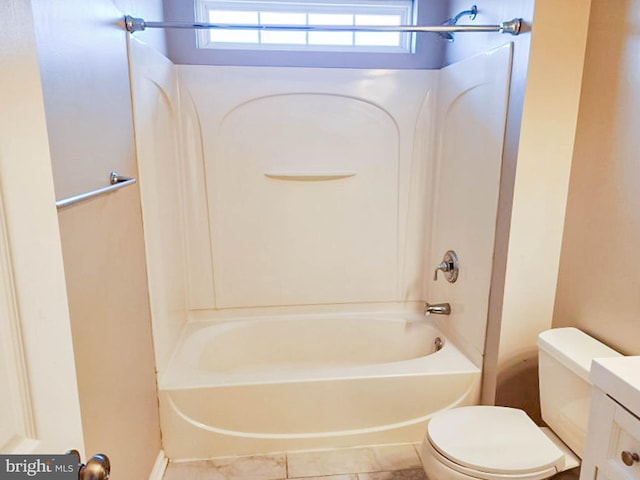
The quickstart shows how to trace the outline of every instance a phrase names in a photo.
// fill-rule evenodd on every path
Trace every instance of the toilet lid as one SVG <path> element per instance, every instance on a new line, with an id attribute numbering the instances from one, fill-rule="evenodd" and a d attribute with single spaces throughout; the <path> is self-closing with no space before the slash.
<path id="1" fill-rule="evenodd" d="M 563 454 L 523 411 L 505 407 L 481 406 L 472 406 L 452 409 L 437 414 L 430 421 L 427 428 L 428 438 L 435 449 L 454 463 L 481 472 L 501 474 L 519 474 L 532 473 L 552 467 L 561 472 L 564 462 Z"/>

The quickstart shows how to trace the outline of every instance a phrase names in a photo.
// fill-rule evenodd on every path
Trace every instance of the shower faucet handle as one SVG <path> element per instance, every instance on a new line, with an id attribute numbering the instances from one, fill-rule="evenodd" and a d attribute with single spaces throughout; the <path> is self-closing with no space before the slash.
<path id="1" fill-rule="evenodd" d="M 436 268 L 434 274 L 434 281 L 437 281 L 438 277 L 438 272 L 441 271 L 446 273 L 450 271 L 451 267 L 449 263 L 442 261 Z"/>
<path id="2" fill-rule="evenodd" d="M 446 280 L 450 283 L 455 283 L 458 277 L 459 269 L 458 258 L 456 254 L 453 250 L 448 250 L 445 254 L 442 261 L 436 268 L 434 274 L 434 281 L 437 281 L 438 277 L 438 272 L 442 271 L 445 275 Z"/>

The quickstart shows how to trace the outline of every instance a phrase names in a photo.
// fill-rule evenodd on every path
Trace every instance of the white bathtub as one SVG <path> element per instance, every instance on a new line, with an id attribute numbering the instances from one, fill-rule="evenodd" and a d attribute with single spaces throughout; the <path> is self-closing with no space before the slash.
<path id="1" fill-rule="evenodd" d="M 161 416 L 165 453 L 172 459 L 200 458 L 307 449 L 421 441 L 429 416 L 442 408 L 477 403 L 481 371 L 434 328 L 425 317 L 415 314 L 380 315 L 376 314 L 279 317 L 235 320 L 227 323 L 193 323 L 188 325 L 166 372 L 159 379 Z M 443 341 L 443 348 L 436 352 L 436 337 Z"/>

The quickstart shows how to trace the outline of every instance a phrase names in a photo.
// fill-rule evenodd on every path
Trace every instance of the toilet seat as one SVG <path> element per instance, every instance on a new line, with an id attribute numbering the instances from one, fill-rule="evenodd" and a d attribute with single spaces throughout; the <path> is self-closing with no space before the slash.
<path id="1" fill-rule="evenodd" d="M 437 457 L 450 468 L 471 477 L 493 480 L 501 478 L 524 478 L 537 479 L 546 478 L 564 469 L 564 454 L 535 424 L 523 411 L 505 407 L 474 406 L 458 408 L 442 412 L 433 417 L 427 427 L 427 440 Z"/>
<path id="2" fill-rule="evenodd" d="M 557 473 L 554 468 L 544 470 L 537 472 L 526 474 L 507 474 L 503 475 L 478 471 L 456 464 L 440 454 L 433 446 L 427 438 L 423 443 L 421 453 L 421 460 L 425 471 L 432 479 L 461 480 L 544 480 L 548 479 Z"/>

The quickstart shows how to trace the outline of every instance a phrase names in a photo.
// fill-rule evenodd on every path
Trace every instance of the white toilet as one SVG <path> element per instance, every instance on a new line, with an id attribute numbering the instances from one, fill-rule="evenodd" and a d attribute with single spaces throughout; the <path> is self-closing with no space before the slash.
<path id="1" fill-rule="evenodd" d="M 460 407 L 438 413 L 430 420 L 421 452 L 423 466 L 430 480 L 453 480 L 474 479 L 497 480 L 544 479 L 579 465 L 585 442 L 591 391 L 589 372 L 592 358 L 620 356 L 620 354 L 575 328 L 560 328 L 543 332 L 538 338 L 540 391 L 542 417 L 550 428 L 540 428 L 521 410 L 504 407 L 482 406 Z"/>

